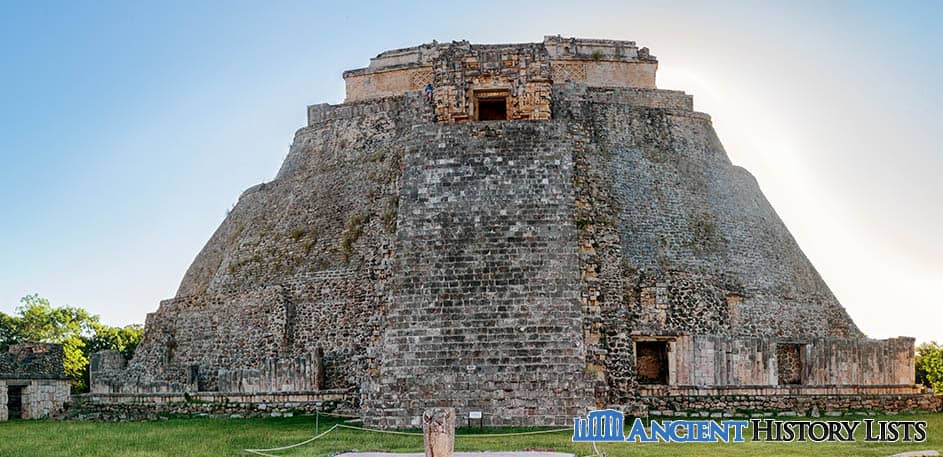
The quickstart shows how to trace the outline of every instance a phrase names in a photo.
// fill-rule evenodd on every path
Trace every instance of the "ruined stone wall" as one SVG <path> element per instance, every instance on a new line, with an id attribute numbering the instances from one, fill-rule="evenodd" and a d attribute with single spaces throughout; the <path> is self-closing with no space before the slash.
<path id="1" fill-rule="evenodd" d="M 0 354 L 0 421 L 7 420 L 9 416 L 7 408 L 9 383 L 19 386 L 23 384 L 22 397 L 22 419 L 34 419 L 48 417 L 61 411 L 70 394 L 70 383 L 64 372 L 64 353 L 62 344 L 32 343 L 22 343 L 9 346 L 7 354 Z"/>
<path id="2" fill-rule="evenodd" d="M 22 343 L 9 346 L 7 354 L 0 354 L 0 377 L 59 377 L 64 376 L 64 352 L 61 344 L 34 343 Z"/>
<path id="3" fill-rule="evenodd" d="M 163 361 L 145 362 L 147 356 L 141 355 L 136 358 L 140 365 L 149 364 L 160 367 L 160 371 L 147 371 L 141 366 L 133 368 L 113 366 L 94 369 L 90 367 L 90 392 L 98 394 L 114 393 L 137 394 L 148 393 L 195 392 L 199 389 L 199 365 L 193 365 L 194 369 L 190 372 L 189 368 L 166 366 Z M 167 380 L 169 377 L 176 380 Z"/>
<path id="4" fill-rule="evenodd" d="M 796 344 L 795 340 L 778 342 L 774 339 L 759 337 L 733 337 L 714 335 L 687 335 L 674 338 L 670 344 L 670 368 L 673 373 L 669 385 L 716 386 L 754 386 L 783 384 L 779 378 L 780 352 L 779 345 L 798 346 L 799 384 L 816 386 L 873 385 L 913 385 L 913 340 L 907 338 L 883 340 L 853 339 L 810 339 Z"/>
<path id="5" fill-rule="evenodd" d="M 643 416 L 696 417 L 794 417 L 799 416 L 812 417 L 867 416 L 877 414 L 894 414 L 902 412 L 938 412 L 943 410 L 943 397 L 929 393 L 925 393 L 912 386 L 854 386 L 830 388 L 790 387 L 744 388 L 642 388 L 642 395 L 638 397 L 638 403 L 628 410 L 633 414 Z"/>
<path id="6" fill-rule="evenodd" d="M 8 354 L 0 354 L 0 373 L 10 373 L 14 372 L 17 368 L 16 357 L 12 354 L 6 353 Z"/>
<path id="7" fill-rule="evenodd" d="M 580 287 L 587 348 L 587 369 L 596 375 L 596 399 L 599 404 L 623 404 L 631 401 L 636 380 L 632 336 L 706 334 L 768 338 L 858 338 L 862 336 L 798 247 L 747 171 L 731 164 L 712 128 L 709 116 L 692 111 L 690 97 L 679 92 L 623 88 L 594 88 L 579 84 L 554 85 L 554 119 L 583 125 L 594 142 L 574 152 L 581 277 Z M 769 382 L 768 372 L 757 369 L 753 375 L 757 381 Z"/>
<path id="8" fill-rule="evenodd" d="M 301 357 L 296 357 L 288 359 L 268 360 L 259 368 L 241 368 L 229 370 L 221 369 L 218 373 L 218 390 L 222 392 L 244 392 L 251 393 L 264 392 L 315 391 L 323 388 L 323 377 L 322 354 L 316 353 Z"/>
<path id="9" fill-rule="evenodd" d="M 90 356 L 89 367 L 89 381 L 90 391 L 95 392 L 101 392 L 120 391 L 123 384 L 127 384 L 127 376 L 124 375 L 127 367 L 127 361 L 122 353 L 116 350 L 105 350 L 94 353 Z"/>
<path id="10" fill-rule="evenodd" d="M 403 149 L 399 139 L 417 122 L 431 123 L 431 107 L 420 94 L 335 107 L 312 107 L 310 126 L 299 130 L 286 160 L 276 179 L 247 190 L 188 270 L 174 299 L 164 301 L 158 311 L 148 316 L 145 336 L 127 370 L 127 377 L 137 386 L 160 380 L 154 387 L 136 391 L 167 391 L 188 386 L 192 366 L 198 367 L 198 390 L 216 390 L 219 370 L 261 369 L 266 361 L 304 356 L 324 348 L 325 388 L 359 387 L 365 368 L 366 349 L 378 338 L 387 302 Z"/>
<path id="11" fill-rule="evenodd" d="M 346 88 L 346 96 L 345 103 L 366 100 L 373 98 L 395 96 L 414 91 L 421 91 L 429 84 L 433 84 L 433 71 L 431 66 L 403 68 L 374 72 L 362 71 L 346 72 L 344 76 Z"/>
<path id="12" fill-rule="evenodd" d="M 542 43 L 552 58 L 564 60 L 591 60 L 651 62 L 658 62 L 650 53 L 648 48 L 639 48 L 634 41 L 564 37 L 558 36 L 545 36 Z"/>
<path id="13" fill-rule="evenodd" d="M 658 109 L 668 113 L 676 113 L 683 116 L 689 116 L 710 119 L 708 115 L 693 111 L 693 96 L 677 90 L 655 90 L 619 87 L 590 87 L 584 84 L 567 83 L 556 85 L 554 99 L 561 101 L 559 108 L 561 112 L 573 107 L 572 102 L 589 102 L 594 105 L 628 105 L 640 108 Z M 585 122 L 590 123 L 589 118 L 581 118 Z M 563 113 L 568 116 L 572 114 Z"/>
<path id="14" fill-rule="evenodd" d="M 599 87 L 633 87 L 647 89 L 656 89 L 656 77 L 657 63 L 638 62 L 602 61 L 551 60 L 551 77 L 555 84 L 559 84 L 567 82 L 576 82 Z"/>
<path id="15" fill-rule="evenodd" d="M 741 385 L 774 385 L 778 384 L 777 373 L 776 343 L 764 338 L 734 338 L 711 335 L 681 336 L 671 343 L 670 355 L 673 375 L 669 385 L 693 385 L 716 386 Z"/>
<path id="16" fill-rule="evenodd" d="M 23 419 L 39 419 L 51 417 L 63 411 L 65 403 L 69 401 L 70 395 L 70 384 L 69 380 L 63 379 L 40 379 L 36 380 L 32 380 L 28 386 L 23 389 Z"/>
<path id="17" fill-rule="evenodd" d="M 409 92 L 422 90 L 433 81 L 432 61 L 446 45 L 441 45 L 434 42 L 414 47 L 386 51 L 371 59 L 369 67 L 347 71 L 343 73 L 346 86 L 346 103 L 399 95 Z"/>
<path id="18" fill-rule="evenodd" d="M 0 381 L 0 421 L 5 421 L 9 419 L 8 412 L 8 404 L 7 387 L 5 382 Z"/>
<path id="19" fill-rule="evenodd" d="M 316 392 L 299 392 L 239 394 L 229 393 L 205 392 L 189 394 L 176 393 L 123 394 L 119 393 L 87 394 L 74 396 L 65 418 L 72 419 L 105 421 L 156 420 L 163 417 L 177 417 L 184 416 L 234 418 L 257 417 L 290 417 L 297 413 L 309 414 L 335 412 L 345 415 L 352 415 L 356 413 L 354 406 L 358 401 L 358 397 L 347 390 L 323 390 Z"/>
<path id="20" fill-rule="evenodd" d="M 579 305 L 576 284 L 578 278 L 571 153 L 576 143 L 586 140 L 567 131 L 565 124 L 553 122 L 500 122 L 434 125 L 418 130 L 406 155 L 398 221 L 395 296 L 388 311 L 388 324 L 377 351 L 377 365 L 364 394 L 364 415 L 368 426 L 414 426 L 426 407 L 448 404 L 462 417 L 470 410 L 483 411 L 485 424 L 500 425 L 564 424 L 592 403 L 585 385 Z"/>
<path id="21" fill-rule="evenodd" d="M 8 393 L 10 382 L 15 386 L 22 386 L 21 397 L 21 419 L 41 419 L 54 416 L 62 412 L 70 397 L 70 381 L 64 378 L 60 379 L 31 379 L 17 378 L 15 379 L 0 379 L 0 421 L 9 420 L 8 401 Z"/>
<path id="22" fill-rule="evenodd" d="M 841 339 L 815 340 L 803 347 L 803 383 L 814 385 L 860 385 L 875 384 L 898 385 L 915 385 L 914 358 L 914 339 L 901 337 L 884 340 L 851 340 Z"/>
<path id="23" fill-rule="evenodd" d="M 638 48 L 635 42 L 614 40 L 565 38 L 558 36 L 546 36 L 542 43 L 551 60 L 552 80 L 557 85 L 572 82 L 580 83 L 592 87 L 609 87 L 655 89 L 656 83 L 657 59 L 649 53 L 648 48 Z"/>
<path id="24" fill-rule="evenodd" d="M 325 388 L 324 376 L 323 353 L 317 352 L 298 357 L 270 358 L 247 364 L 235 363 L 238 368 L 219 368 L 213 377 L 216 389 L 223 392 L 261 393 L 295 391 L 315 391 Z M 110 394 L 114 393 L 135 394 L 184 392 L 195 392 L 206 389 L 205 383 L 201 386 L 200 372 L 209 372 L 207 367 L 196 364 L 172 369 L 172 365 L 164 363 L 163 369 L 164 379 L 156 379 L 136 368 L 128 369 L 122 355 L 116 351 L 104 351 L 93 355 L 90 370 L 90 392 L 97 394 Z M 168 372 L 177 375 L 172 379 L 168 380 Z M 107 362 L 102 361 L 103 356 L 107 358 Z M 248 364 L 252 368 L 244 368 Z"/>

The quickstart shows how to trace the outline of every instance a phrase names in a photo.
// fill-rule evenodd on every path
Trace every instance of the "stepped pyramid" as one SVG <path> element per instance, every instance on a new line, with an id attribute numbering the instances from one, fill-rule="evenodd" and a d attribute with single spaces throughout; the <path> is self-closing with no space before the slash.
<path id="1" fill-rule="evenodd" d="M 590 408 L 613 407 L 636 413 L 688 409 L 741 410 L 810 405 L 829 392 L 846 408 L 864 407 L 887 393 L 914 395 L 913 339 L 870 340 L 859 331 L 794 240 L 749 173 L 730 162 L 706 114 L 694 111 L 691 95 L 656 88 L 657 59 L 634 42 L 550 37 L 539 43 L 487 45 L 438 42 L 381 53 L 365 68 L 344 72 L 348 97 L 344 104 L 309 106 L 308 125 L 298 130 L 288 156 L 275 180 L 247 189 L 188 270 L 176 295 L 147 317 L 145 338 L 129 364 L 103 363 L 93 370 L 93 392 L 218 391 L 248 393 L 343 390 L 370 426 L 414 426 L 425 407 L 453 406 L 460 416 L 480 410 L 487 425 L 566 425 Z"/>

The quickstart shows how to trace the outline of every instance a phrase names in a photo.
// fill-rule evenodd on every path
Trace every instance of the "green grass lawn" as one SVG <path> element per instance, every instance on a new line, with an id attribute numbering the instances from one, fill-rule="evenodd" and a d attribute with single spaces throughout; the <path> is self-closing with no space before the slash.
<path id="1" fill-rule="evenodd" d="M 14 421 L 0 423 L 0 457 L 69 456 L 203 456 L 239 455 L 242 448 L 265 448 L 282 446 L 298 442 L 314 436 L 314 416 L 300 416 L 289 418 L 248 419 L 174 419 L 150 422 L 112 423 L 37 421 Z M 708 456 L 713 455 L 736 456 L 772 455 L 783 456 L 823 455 L 850 456 L 884 456 L 904 451 L 930 449 L 943 451 L 943 413 L 878 417 L 891 420 L 926 420 L 928 424 L 928 439 L 925 443 L 903 444 L 865 443 L 754 443 L 732 444 L 677 443 L 667 444 L 607 443 L 596 446 L 609 457 L 670 455 L 681 456 Z M 354 430 L 341 429 L 318 441 L 277 455 L 292 456 L 325 456 L 341 450 L 385 450 L 399 452 L 422 452 L 422 437 L 381 434 Z M 570 442 L 571 432 L 513 437 L 475 437 L 467 434 L 480 433 L 477 429 L 472 431 L 460 430 L 456 442 L 456 450 L 515 450 L 534 449 L 563 451 L 583 456 L 592 454 L 592 446 Z M 483 430 L 488 433 L 502 433 L 534 430 L 500 428 Z M 326 430 L 337 421 L 321 416 L 320 431 Z"/>

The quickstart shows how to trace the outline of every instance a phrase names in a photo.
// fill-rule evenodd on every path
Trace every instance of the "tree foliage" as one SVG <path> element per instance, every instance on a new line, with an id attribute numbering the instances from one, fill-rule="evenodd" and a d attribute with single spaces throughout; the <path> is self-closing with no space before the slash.
<path id="1" fill-rule="evenodd" d="M 88 391 L 88 374 L 89 358 L 92 353 L 102 350 L 111 349 L 120 351 L 129 359 L 144 333 L 141 325 L 133 325 L 122 327 L 112 327 L 101 323 L 98 316 L 78 307 L 55 307 L 46 299 L 34 293 L 22 298 L 14 316 L 0 313 L 0 351 L 6 351 L 9 345 L 27 341 L 62 344 L 64 351 L 64 371 L 72 380 L 73 393 Z"/>
<path id="2" fill-rule="evenodd" d="M 88 353 L 90 354 L 104 350 L 118 350 L 124 355 L 125 359 L 130 359 L 132 356 L 143 335 L 143 326 L 138 324 L 134 324 L 122 327 L 113 327 L 98 323 L 93 327 L 94 335 L 88 342 Z"/>
<path id="3" fill-rule="evenodd" d="M 0 353 L 4 353 L 7 351 L 9 344 L 14 344 L 18 342 L 18 323 L 17 319 L 4 313 L 0 312 Z"/>
<path id="4" fill-rule="evenodd" d="M 943 393 L 943 347 L 935 342 L 921 344 L 916 349 L 915 370 L 916 379 L 917 383 L 925 385 L 932 388 L 938 394 Z"/>

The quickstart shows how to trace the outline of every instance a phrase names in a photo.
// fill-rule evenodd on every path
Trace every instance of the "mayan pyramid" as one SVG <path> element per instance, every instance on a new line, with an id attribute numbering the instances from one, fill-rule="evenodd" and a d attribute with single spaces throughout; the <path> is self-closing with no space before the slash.
<path id="1" fill-rule="evenodd" d="M 308 124 L 299 130 L 276 179 L 247 189 L 188 269 L 176 295 L 147 317 L 145 338 L 126 368 L 119 362 L 93 367 L 93 392 L 344 392 L 369 426 L 413 426 L 427 406 L 453 406 L 461 416 L 482 410 L 486 424 L 540 425 L 569 423 L 590 408 L 611 407 L 636 412 L 709 408 L 767 409 L 825 392 L 843 396 L 850 408 L 886 392 L 913 393 L 913 339 L 869 340 L 860 332 L 801 250 L 748 171 L 731 163 L 706 114 L 694 111 L 690 94 L 656 88 L 657 58 L 630 41 L 576 39 L 553 36 L 540 43 L 480 45 L 465 42 L 435 43 L 381 53 L 365 68 L 344 72 L 348 95 L 344 104 L 308 106 Z"/>

